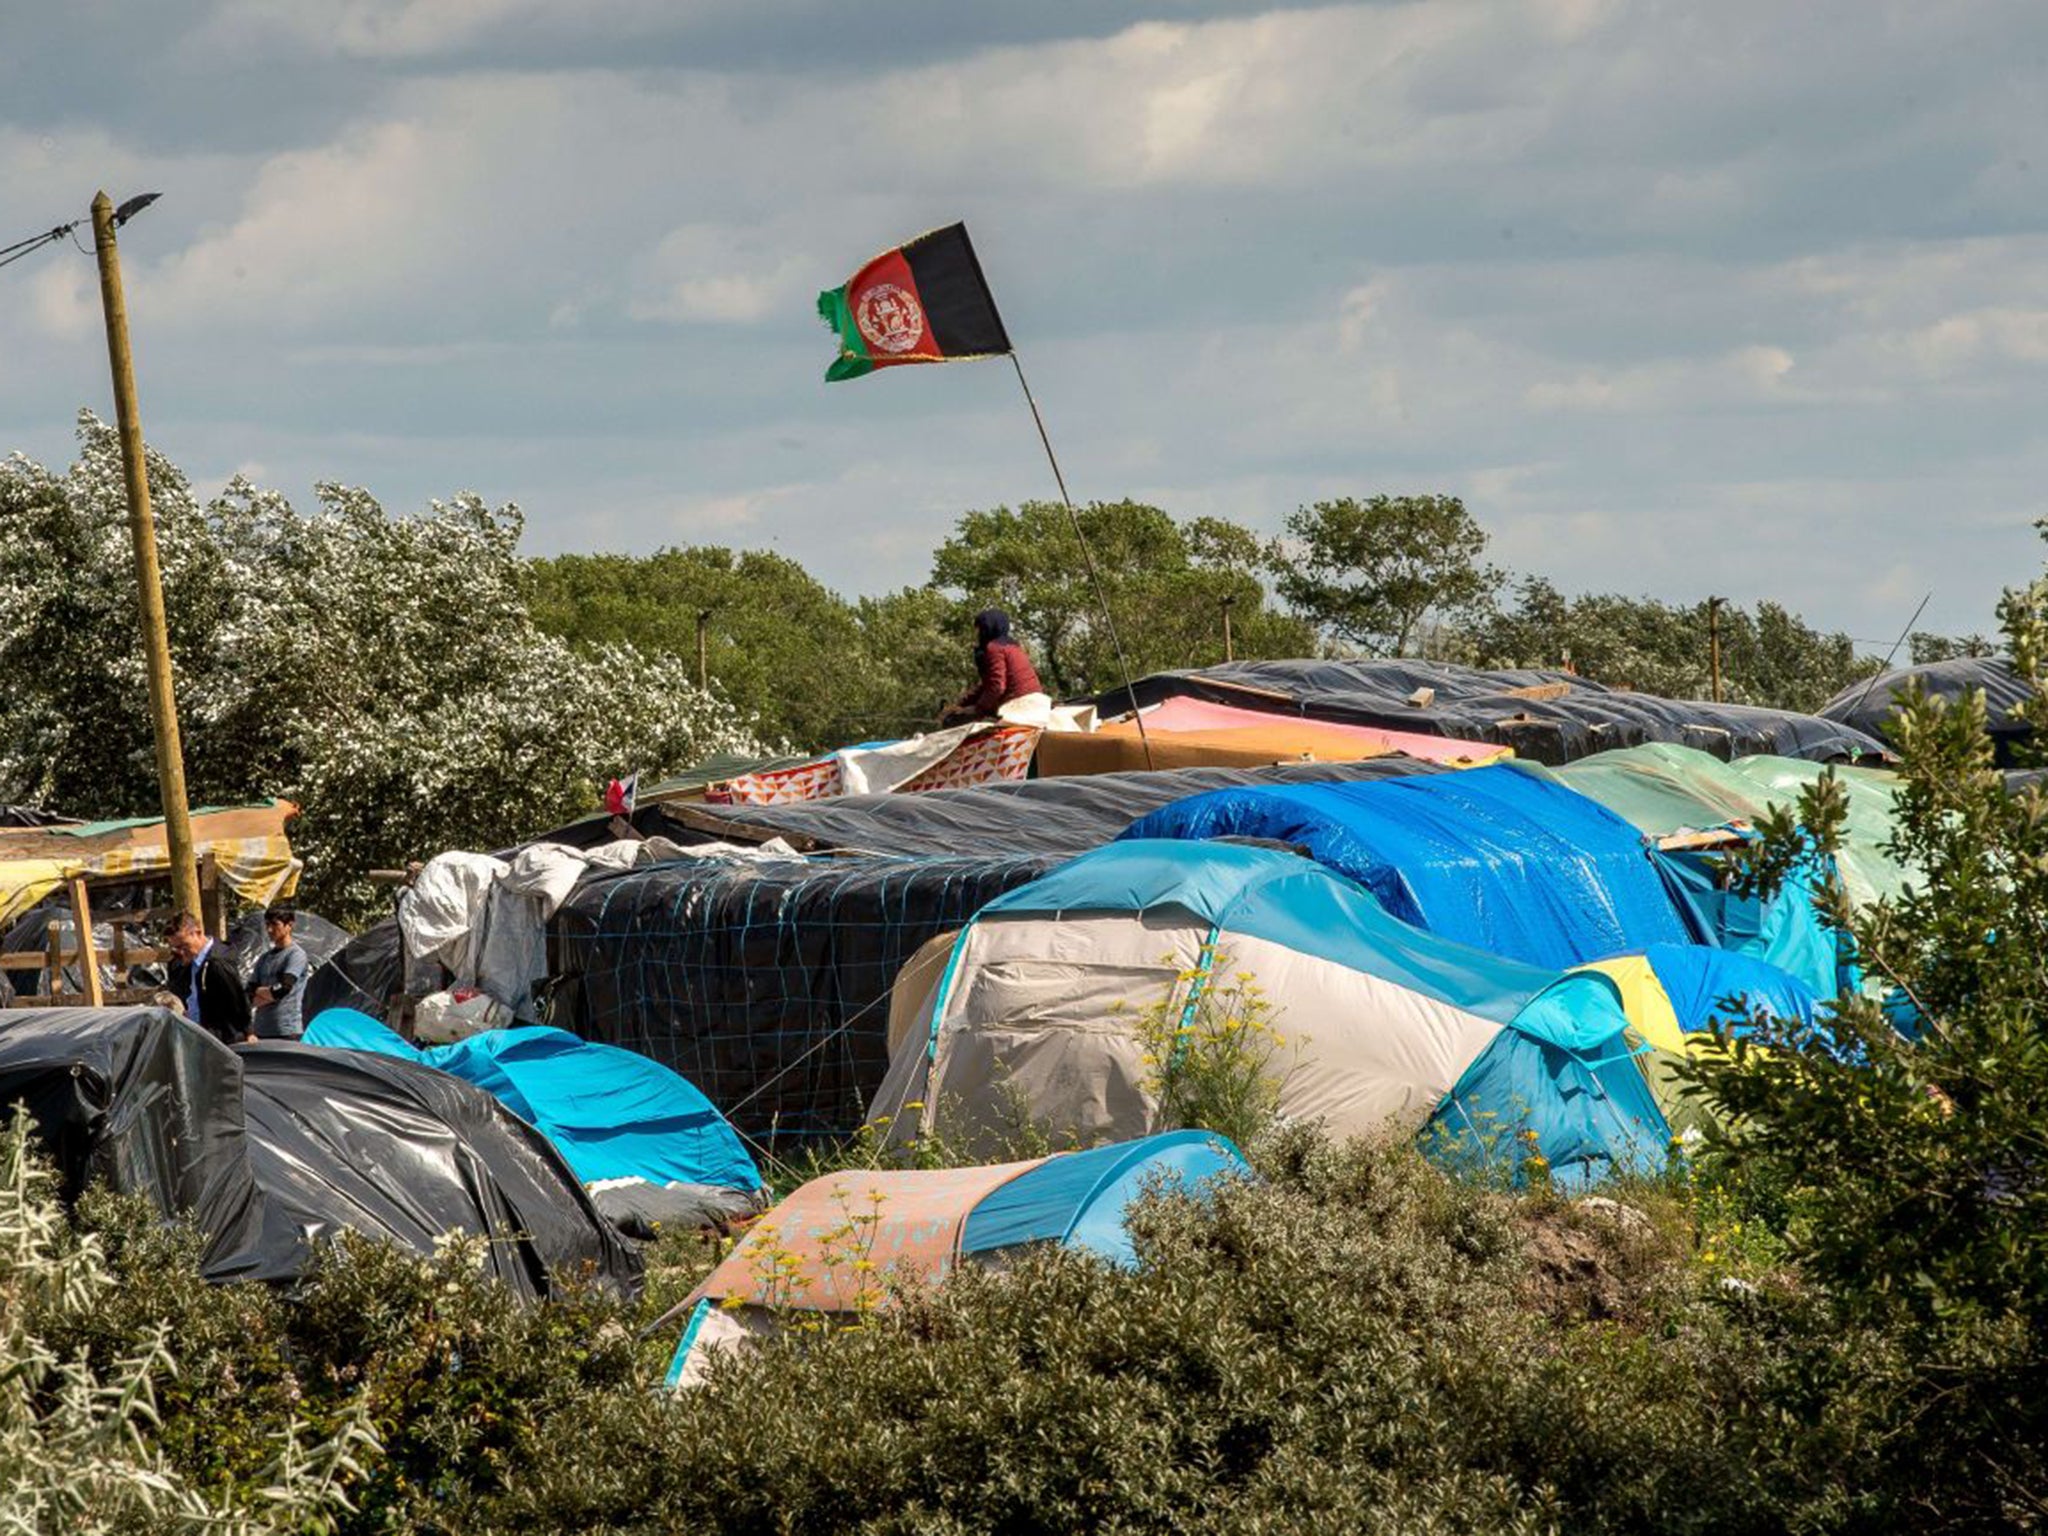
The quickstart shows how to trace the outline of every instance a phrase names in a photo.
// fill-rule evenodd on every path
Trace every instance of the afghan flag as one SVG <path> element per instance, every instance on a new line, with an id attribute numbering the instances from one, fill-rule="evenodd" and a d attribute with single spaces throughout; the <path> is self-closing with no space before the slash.
<path id="1" fill-rule="evenodd" d="M 904 364 L 946 362 L 1002 355 L 1013 350 L 963 224 L 958 223 L 923 235 L 866 263 L 843 287 L 819 294 L 818 313 L 839 337 L 839 355 L 826 373 L 827 382 L 854 379 L 880 368 Z"/>

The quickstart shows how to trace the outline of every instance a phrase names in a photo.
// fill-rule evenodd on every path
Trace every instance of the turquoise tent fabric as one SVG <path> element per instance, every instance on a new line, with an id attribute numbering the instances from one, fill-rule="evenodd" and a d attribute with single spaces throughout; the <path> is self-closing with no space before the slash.
<path id="1" fill-rule="evenodd" d="M 977 917 L 1070 912 L 1141 912 L 1164 906 L 1178 907 L 1216 929 L 1262 938 L 1388 981 L 1503 1024 L 1555 979 L 1555 971 L 1476 950 L 1390 916 L 1368 893 L 1346 877 L 1287 851 L 1228 843 L 1125 839 L 1085 854 L 989 903 Z"/>
<path id="2" fill-rule="evenodd" d="M 392 1055 L 418 1061 L 481 1087 L 549 1138 L 584 1183 L 623 1178 L 751 1191 L 763 1185 L 757 1168 L 733 1129 L 701 1092 L 681 1076 L 637 1053 L 588 1041 L 562 1030 L 540 1027 L 492 1030 L 450 1045 L 420 1050 L 371 1017 L 353 1010 L 329 1009 L 319 1015 L 305 1033 L 307 1045 Z"/>
<path id="3" fill-rule="evenodd" d="M 1494 1039 L 1467 1070 L 1422 1133 L 1421 1146 L 1434 1159 L 1465 1171 L 1484 1171 L 1521 1181 L 1532 1143 L 1550 1167 L 1552 1181 L 1570 1190 L 1588 1187 L 1615 1173 L 1653 1174 L 1664 1167 L 1670 1132 L 1641 1069 L 1619 1036 L 1601 1056 L 1587 1057 L 1511 1026 Z"/>
<path id="4" fill-rule="evenodd" d="M 1129 1205 L 1154 1184 L 1194 1191 L 1218 1177 L 1252 1177 L 1248 1162 L 1229 1139 L 1204 1131 L 1176 1131 L 1051 1158 L 985 1197 L 963 1224 L 960 1248 L 963 1254 L 989 1253 L 1043 1241 L 1087 1250 L 1123 1267 L 1135 1267 L 1138 1259 L 1124 1220 Z"/>
<path id="5" fill-rule="evenodd" d="M 1641 833 L 1599 804 L 1549 779 L 1508 764 L 1462 772 L 1350 783 L 1271 786 L 1219 790 L 1172 803 L 1139 819 L 1122 836 L 1134 839 L 1251 836 L 1302 845 L 1317 862 L 1359 881 L 1395 918 L 1482 950 L 1554 970 L 1660 942 L 1685 942 L 1691 935 L 1652 865 Z"/>
<path id="6" fill-rule="evenodd" d="M 1691 853 L 1658 853 L 1655 865 L 1674 902 L 1684 911 L 1699 941 L 1765 962 L 1794 977 L 1816 996 L 1832 997 L 1858 983 L 1854 967 L 1845 961 L 1839 936 L 1826 927 L 1815 907 L 1811 871 L 1796 874 L 1769 900 L 1725 889 L 1720 860 L 1716 855 Z"/>

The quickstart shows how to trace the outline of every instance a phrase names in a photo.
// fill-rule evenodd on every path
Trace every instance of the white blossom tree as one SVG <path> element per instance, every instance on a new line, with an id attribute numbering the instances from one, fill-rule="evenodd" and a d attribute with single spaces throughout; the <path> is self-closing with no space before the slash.
<path id="1" fill-rule="evenodd" d="M 310 514 L 239 478 L 204 506 L 176 467 L 152 453 L 149 466 L 191 797 L 195 805 L 281 795 L 303 807 L 294 842 L 308 860 L 307 899 L 340 915 L 363 912 L 374 900 L 362 872 L 458 846 L 498 847 L 593 807 L 603 778 L 632 769 L 661 774 L 718 751 L 755 749 L 754 731 L 724 699 L 697 688 L 684 661 L 616 646 L 577 651 L 536 628 L 521 593 L 520 512 L 463 495 L 414 517 L 392 517 L 364 490 L 323 483 Z M 60 475 L 17 455 L 0 466 L 0 795 L 85 815 L 152 814 L 158 806 L 118 439 L 113 428 L 82 412 L 79 461 Z"/>

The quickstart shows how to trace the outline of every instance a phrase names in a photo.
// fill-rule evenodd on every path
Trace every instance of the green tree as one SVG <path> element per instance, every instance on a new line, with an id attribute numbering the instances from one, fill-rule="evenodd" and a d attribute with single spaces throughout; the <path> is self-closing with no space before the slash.
<path id="1" fill-rule="evenodd" d="M 1290 541 L 1273 552 L 1270 560 L 1280 592 L 1294 608 L 1334 636 L 1377 655 L 1406 655 L 1431 615 L 1456 621 L 1482 610 L 1500 584 L 1501 573 L 1481 561 L 1489 538 L 1456 496 L 1381 496 L 1361 501 L 1349 498 L 1320 502 L 1291 514 L 1286 525 Z"/>
<path id="2" fill-rule="evenodd" d="M 1951 1528 L 2026 1529 L 2048 1513 L 2048 1405 L 2039 1389 L 2048 1360 L 2048 981 L 2048 802 L 2037 787 L 2009 794 L 1995 768 L 1981 691 L 1950 702 L 1917 690 L 1898 707 L 1892 736 L 1901 754 L 1894 852 L 1923 874 L 1898 901 L 1854 911 L 1836 886 L 1825 891 L 1821 906 L 1887 998 L 1845 990 L 1824 1028 L 1768 1027 L 1693 1068 L 1696 1085 L 1721 1122 L 1713 1154 L 1739 1189 L 1762 1193 L 1803 1271 L 1847 1323 L 1884 1331 L 1897 1357 L 1871 1350 L 1868 1391 L 1898 1404 L 1895 1476 L 1909 1504 L 1957 1464 L 1976 1474 L 1950 1483 L 1941 1515 Z M 1740 874 L 1745 885 L 1768 890 L 1798 866 L 1839 846 L 1847 813 L 1840 785 L 1825 777 L 1790 811 L 1771 816 Z M 1999 611 L 2016 672 L 2033 685 L 2025 711 L 2040 741 L 2048 726 L 2048 577 L 2007 593 Z"/>
<path id="3" fill-rule="evenodd" d="M 1091 504 L 1077 510 L 1133 677 L 1156 670 L 1211 665 L 1224 660 L 1223 616 L 1228 599 L 1236 656 L 1306 655 L 1314 647 L 1311 627 L 1270 607 L 1257 573 L 1264 553 L 1256 535 L 1223 519 L 1203 518 L 1180 524 L 1161 509 L 1130 501 Z M 1051 692 L 1064 695 L 1101 691 L 1118 682 L 1117 659 L 1066 510 L 1059 503 L 1029 502 L 1018 507 L 969 512 L 933 557 L 933 584 L 957 599 L 965 648 L 965 620 L 978 608 L 994 604 L 1009 612 Z"/>
<path id="4" fill-rule="evenodd" d="M 682 663 L 613 645 L 579 652 L 537 628 L 525 603 L 520 514 L 464 495 L 413 518 L 391 517 L 364 491 L 323 484 L 311 515 L 239 479 L 203 508 L 176 467 L 154 454 L 149 462 L 191 799 L 198 805 L 283 796 L 303 808 L 291 835 L 307 863 L 306 900 L 345 920 L 376 904 L 362 872 L 455 847 L 498 847 L 594 807 L 599 783 L 614 772 L 679 768 L 712 751 L 756 744 L 730 705 L 698 690 Z M 150 814 L 158 805 L 117 437 L 88 412 L 80 417 L 80 460 L 61 476 L 17 456 L 0 468 L 0 795 L 94 816 Z"/>
<path id="5" fill-rule="evenodd" d="M 1516 583 L 1513 602 L 1497 608 L 1470 632 L 1461 658 L 1494 667 L 1567 666 L 1596 681 L 1673 698 L 1709 698 L 1712 692 L 1710 625 L 1707 603 L 1679 604 L 1615 594 L 1587 594 L 1568 598 L 1544 577 L 1528 576 Z M 1818 632 L 1780 604 L 1763 600 L 1754 610 L 1723 603 L 1720 614 L 1723 698 L 1732 702 L 1808 712 L 1877 669 L 1874 661 L 1858 657 L 1847 634 Z"/>
<path id="6" fill-rule="evenodd" d="M 1988 658 L 1994 654 L 1996 646 L 1984 635 L 1949 636 L 1928 632 L 1914 632 L 1909 639 L 1910 663 L 1918 665 L 1959 658 Z"/>
<path id="7" fill-rule="evenodd" d="M 573 554 L 532 561 L 528 582 L 535 620 L 544 630 L 581 647 L 627 644 L 646 655 L 671 655 L 696 670 L 698 616 L 704 614 L 708 679 L 767 736 L 806 751 L 839 745 L 871 731 L 876 703 L 861 665 L 862 627 L 855 608 L 810 575 L 800 564 L 777 553 L 692 545 L 648 555 Z"/>
<path id="8" fill-rule="evenodd" d="M 855 606 L 869 711 L 862 728 L 863 734 L 882 737 L 910 734 L 930 727 L 972 679 L 971 630 L 963 618 L 959 604 L 931 586 L 919 586 L 859 599 Z"/>

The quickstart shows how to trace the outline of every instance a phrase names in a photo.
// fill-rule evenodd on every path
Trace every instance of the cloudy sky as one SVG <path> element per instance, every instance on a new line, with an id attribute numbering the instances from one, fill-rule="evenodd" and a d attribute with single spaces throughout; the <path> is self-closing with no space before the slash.
<path id="1" fill-rule="evenodd" d="M 304 501 L 319 478 L 364 485 L 403 510 L 464 488 L 523 506 L 536 552 L 713 542 L 778 548 L 850 593 L 914 582 L 957 513 L 1053 491 L 1009 368 L 986 362 L 824 385 L 832 345 L 812 301 L 874 252 L 935 224 L 966 219 L 1078 496 L 1139 498 L 1273 528 L 1296 505 L 1328 495 L 1453 490 L 1493 533 L 1495 558 L 1575 589 L 1786 599 L 1816 622 L 1888 639 L 1931 588 L 1924 628 L 1988 629 L 1997 589 L 2037 571 L 2048 453 L 2048 11 L 2035 0 L 1450 0 L 1277 9 L 1222 0 L 867 0 L 76 0 L 11 8 L 0 50 L 0 245 L 82 213 L 95 187 L 165 195 L 122 239 L 148 435 L 208 487 L 239 469 Z M 91 258 L 60 246 L 0 271 L 0 449 L 66 462 L 79 406 L 111 414 Z"/>

